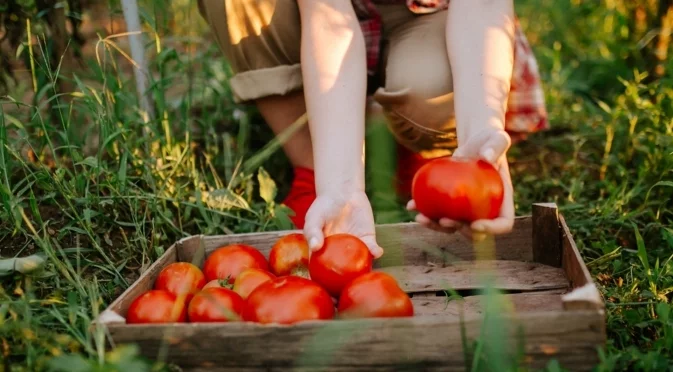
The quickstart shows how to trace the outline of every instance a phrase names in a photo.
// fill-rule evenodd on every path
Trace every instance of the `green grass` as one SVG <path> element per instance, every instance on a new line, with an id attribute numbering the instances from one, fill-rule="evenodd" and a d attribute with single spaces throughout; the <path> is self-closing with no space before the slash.
<path id="1" fill-rule="evenodd" d="M 177 239 L 195 233 L 220 234 L 288 228 L 287 210 L 277 204 L 285 193 L 290 175 L 287 161 L 281 152 L 265 147 L 273 137 L 253 108 L 234 106 L 226 79 L 231 74 L 215 45 L 204 40 L 179 40 L 158 25 L 159 36 L 147 49 L 162 49 L 152 60 L 152 94 L 160 117 L 146 124 L 139 110 L 131 73 L 121 68 L 125 59 L 111 47 L 118 40 L 110 39 L 100 61 L 89 59 L 87 68 L 75 75 L 62 74 L 38 55 L 45 44 L 33 45 L 35 70 L 31 80 L 22 82 L 9 97 L 2 98 L 0 121 L 0 251 L 1 258 L 26 257 L 46 263 L 40 270 L 29 272 L 29 265 L 0 267 L 0 370 L 149 370 L 151 364 L 138 358 L 132 346 L 105 354 L 103 331 L 87 332 L 92 319 Z M 519 15 L 538 55 L 553 129 L 511 149 L 511 158 L 518 214 L 528 214 L 533 202 L 556 201 L 570 226 L 583 256 L 607 303 L 608 344 L 597 370 L 661 371 L 673 368 L 673 323 L 670 302 L 673 280 L 673 82 L 669 74 L 655 80 L 644 74 L 648 62 L 639 57 L 641 37 L 629 32 L 629 14 L 611 1 L 534 0 L 517 2 Z M 393 201 L 388 188 L 390 143 L 380 139 L 385 133 L 375 126 L 368 136 L 377 152 L 368 180 L 378 190 L 374 195 L 378 222 L 391 222 L 409 218 Z M 58 80 L 72 81 L 77 92 L 69 97 L 54 92 Z M 39 88 L 35 100 L 23 101 L 23 93 L 34 85 Z M 147 7 L 146 17 L 152 25 L 156 7 Z M 169 92 L 178 84 L 186 87 L 179 96 Z M 189 55 L 183 51 L 191 44 L 198 51 Z M 563 366 L 550 364 L 548 371 L 562 370 Z"/>

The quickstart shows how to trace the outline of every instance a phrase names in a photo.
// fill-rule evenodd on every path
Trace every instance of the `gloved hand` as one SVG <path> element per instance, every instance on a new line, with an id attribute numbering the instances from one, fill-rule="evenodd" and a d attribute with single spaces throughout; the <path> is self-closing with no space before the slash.
<path id="1" fill-rule="evenodd" d="M 499 216 L 492 220 L 477 220 L 467 226 L 459 222 L 444 218 L 434 222 L 420 213 L 416 217 L 417 222 L 433 229 L 450 233 L 459 231 L 469 238 L 473 238 L 475 232 L 481 236 L 485 234 L 501 234 L 510 232 L 513 228 L 514 216 L 513 189 L 506 154 L 511 144 L 511 140 L 509 136 L 504 130 L 493 127 L 488 127 L 471 136 L 455 150 L 453 157 L 474 158 L 479 158 L 492 164 L 499 172 L 502 178 L 504 186 L 504 197 Z M 416 210 L 415 200 L 410 200 L 407 205 L 407 210 Z"/>
<path id="2" fill-rule="evenodd" d="M 314 252 L 322 248 L 325 236 L 341 233 L 347 233 L 358 237 L 366 244 L 374 258 L 379 258 L 383 253 L 383 249 L 377 244 L 375 233 L 375 224 L 371 205 L 366 194 L 362 190 L 343 194 L 330 193 L 325 195 L 319 195 L 306 214 L 304 234 L 309 244 L 310 251 Z"/>

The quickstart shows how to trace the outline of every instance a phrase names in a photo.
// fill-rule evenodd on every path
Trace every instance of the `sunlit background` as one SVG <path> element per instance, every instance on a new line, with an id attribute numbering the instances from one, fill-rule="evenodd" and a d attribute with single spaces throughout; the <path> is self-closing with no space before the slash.
<path id="1" fill-rule="evenodd" d="M 88 333 L 89 322 L 177 239 L 193 234 L 222 234 L 291 228 L 286 209 L 278 204 L 289 186 L 291 174 L 287 159 L 253 107 L 234 105 L 227 80 L 231 73 L 192 0 L 139 1 L 151 77 L 149 93 L 157 115 L 146 122 L 136 93 L 122 12 L 119 2 L 70 1 L 68 6 L 52 1 L 46 10 L 38 10 L 32 0 L 12 0 L 0 6 L 3 83 L 0 92 L 0 258 L 27 258 L 0 271 L 0 370 L 39 370 L 51 363 L 56 369 L 73 365 L 140 366 L 133 349 L 120 349 L 105 355 L 101 335 Z M 556 202 L 570 225 L 582 254 L 607 303 L 608 344 L 599 370 L 661 371 L 673 357 L 673 324 L 669 316 L 673 276 L 673 95 L 670 35 L 673 25 L 673 8 L 668 1 L 589 0 L 517 0 L 517 12 L 540 64 L 552 128 L 510 150 L 517 214 L 529 214 L 533 202 Z M 370 122 L 367 140 L 369 190 L 379 224 L 412 220 L 395 198 L 391 177 L 394 171 L 394 144 L 383 123 Z M 68 16 L 81 21 L 77 32 L 84 45 L 71 38 L 73 26 L 64 21 Z M 22 275 L 45 259 L 47 264 L 32 275 Z M 553 363 L 548 370 L 562 370 Z"/>

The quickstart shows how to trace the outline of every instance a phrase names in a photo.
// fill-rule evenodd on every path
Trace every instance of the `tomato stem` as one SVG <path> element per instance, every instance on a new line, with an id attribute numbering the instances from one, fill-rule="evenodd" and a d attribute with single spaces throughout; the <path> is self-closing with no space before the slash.
<path id="1" fill-rule="evenodd" d="M 218 279 L 218 284 L 222 287 L 229 289 L 233 289 L 233 284 L 231 280 L 231 276 L 229 276 L 225 279 Z"/>

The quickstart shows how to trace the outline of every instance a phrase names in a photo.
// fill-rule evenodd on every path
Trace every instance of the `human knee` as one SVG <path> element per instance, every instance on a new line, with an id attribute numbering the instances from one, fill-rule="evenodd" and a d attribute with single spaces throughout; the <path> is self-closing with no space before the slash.
<path id="1" fill-rule="evenodd" d="M 383 108 L 389 128 L 399 143 L 425 157 L 433 157 L 450 155 L 457 145 L 454 106 L 454 96 L 450 79 L 447 73 L 442 73 L 440 68 L 434 68 L 435 73 L 415 74 L 413 68 L 408 68 L 405 73 L 387 77 L 385 88 L 379 88 L 375 94 L 374 98 Z"/>
<path id="2" fill-rule="evenodd" d="M 385 86 L 376 92 L 375 98 L 383 107 L 389 127 L 399 142 L 406 147 L 426 157 L 450 154 L 456 144 L 455 122 L 453 92 L 453 78 L 445 44 L 445 12 L 440 12 L 436 14 L 414 18 L 398 28 L 391 36 L 386 60 L 385 79 Z"/>

